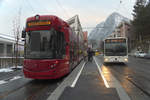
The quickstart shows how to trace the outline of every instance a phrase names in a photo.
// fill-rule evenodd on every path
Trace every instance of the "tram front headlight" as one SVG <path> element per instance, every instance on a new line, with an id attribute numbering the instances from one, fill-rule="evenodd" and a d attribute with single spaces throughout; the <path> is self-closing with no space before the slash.
<path id="1" fill-rule="evenodd" d="M 48 66 L 52 69 L 53 69 L 57 66 L 58 62 L 59 61 L 56 61 Z"/>
<path id="2" fill-rule="evenodd" d="M 53 70 L 54 66 L 55 65 L 50 65 L 50 69 L 51 67 Z"/>

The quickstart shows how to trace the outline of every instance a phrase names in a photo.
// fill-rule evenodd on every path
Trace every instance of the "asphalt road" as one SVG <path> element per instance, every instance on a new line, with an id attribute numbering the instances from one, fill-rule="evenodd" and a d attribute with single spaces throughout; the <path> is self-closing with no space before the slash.
<path id="1" fill-rule="evenodd" d="M 83 61 L 73 70 L 71 74 L 60 79 L 54 80 L 36 80 L 28 79 L 24 78 L 22 72 L 20 71 L 16 71 L 13 73 L 9 73 L 10 75 L 5 74 L 7 73 L 0 73 L 1 77 L 0 76 L 0 80 L 4 79 L 11 80 L 11 78 L 17 75 L 22 76 L 19 79 L 3 84 L 0 85 L 0 100 L 84 100 L 82 99 L 91 100 L 150 100 L 150 84 L 149 86 L 150 80 L 150 61 L 147 59 L 143 59 L 139 58 L 129 57 L 129 62 L 125 64 L 103 64 L 103 58 L 102 56 L 98 56 L 92 61 L 94 62 L 90 62 L 86 63 Z M 98 69 L 100 67 L 101 71 Z M 97 63 L 94 60 L 96 59 Z"/>
<path id="2" fill-rule="evenodd" d="M 61 82 L 63 79 L 64 78 L 57 80 L 45 80 L 41 81 L 39 80 L 35 80 L 27 79 L 22 77 L 22 78 L 19 79 L 5 84 L 0 85 L 0 100 L 46 100 L 47 98 L 53 91 Z"/>
<path id="3" fill-rule="evenodd" d="M 82 67 L 83 62 L 81 62 L 76 69 L 74 69 L 70 75 L 62 77 L 62 78 L 54 80 L 36 80 L 24 78 L 22 71 L 22 70 L 13 71 L 13 72 L 4 73 L 0 73 L 0 81 L 3 80 L 4 80 L 8 83 L 0 84 L 0 100 L 47 100 L 49 96 L 53 93 L 56 88 L 60 86 L 63 81 L 69 77 L 69 82 L 73 83 L 71 82 L 75 79 L 72 77 L 76 77 L 76 75 L 80 69 L 81 65 Z M 17 76 L 20 76 L 20 78 L 13 80 L 12 79 Z"/>
<path id="4" fill-rule="evenodd" d="M 137 58 L 129 56 L 129 62 L 124 64 L 105 64 L 101 67 L 104 69 L 113 74 L 116 78 L 121 84 L 132 100 L 150 100 L 150 84 L 149 86 L 150 80 L 150 59 Z M 103 62 L 103 57 L 101 56 L 99 56 L 98 59 Z"/>

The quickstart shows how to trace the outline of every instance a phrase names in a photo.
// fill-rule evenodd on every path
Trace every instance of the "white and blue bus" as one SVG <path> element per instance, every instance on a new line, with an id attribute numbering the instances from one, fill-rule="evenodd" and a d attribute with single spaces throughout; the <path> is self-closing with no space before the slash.
<path id="1" fill-rule="evenodd" d="M 128 45 L 127 38 L 123 37 L 112 37 L 110 38 L 106 38 L 104 41 L 104 63 L 110 62 L 114 63 L 112 62 L 120 62 L 121 64 L 121 62 L 125 63 L 123 62 L 128 62 Z"/>

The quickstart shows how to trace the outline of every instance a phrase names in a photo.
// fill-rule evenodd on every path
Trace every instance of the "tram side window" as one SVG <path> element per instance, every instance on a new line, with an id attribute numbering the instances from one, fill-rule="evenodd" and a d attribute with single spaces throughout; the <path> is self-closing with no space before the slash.
<path id="1" fill-rule="evenodd" d="M 56 48 L 57 44 L 57 39 L 56 35 L 57 37 L 57 32 L 54 30 L 52 30 L 52 33 L 54 33 L 50 36 L 49 47 L 52 51 L 52 54 L 53 58 L 57 58 L 57 46 Z"/>
<path id="2" fill-rule="evenodd" d="M 56 45 L 57 49 L 56 52 L 57 50 L 57 58 L 61 58 L 62 60 L 63 56 L 64 54 L 65 56 L 65 40 L 64 33 L 62 32 L 57 32 L 57 36 L 55 37 L 57 37 L 56 42 L 57 40 L 57 47 Z"/>
<path id="3" fill-rule="evenodd" d="M 66 46 L 65 37 L 63 32 L 61 32 L 61 51 L 64 56 L 66 53 Z"/>
<path id="4" fill-rule="evenodd" d="M 53 53 L 53 57 L 58 59 L 62 59 L 66 52 L 65 51 L 65 40 L 64 33 L 62 32 L 57 31 L 53 32 L 53 35 L 52 35 L 50 40 L 52 40 L 48 42 L 50 42 L 50 48 L 52 49 Z"/>

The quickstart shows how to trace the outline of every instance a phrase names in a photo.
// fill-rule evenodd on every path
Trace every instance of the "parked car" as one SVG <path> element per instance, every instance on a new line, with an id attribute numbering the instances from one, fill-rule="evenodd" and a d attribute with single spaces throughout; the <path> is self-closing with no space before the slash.
<path id="1" fill-rule="evenodd" d="M 144 57 L 144 58 L 149 59 L 150 59 L 150 53 L 147 53 Z"/>
<path id="2" fill-rule="evenodd" d="M 145 53 L 141 51 L 136 51 L 134 54 L 135 57 L 143 57 L 141 58 L 145 57 L 146 53 Z"/>
<path id="3" fill-rule="evenodd" d="M 139 57 L 139 51 L 136 51 L 134 54 L 135 57 Z"/>
<path id="4" fill-rule="evenodd" d="M 142 52 L 139 52 L 139 57 L 145 57 L 146 53 Z"/>

